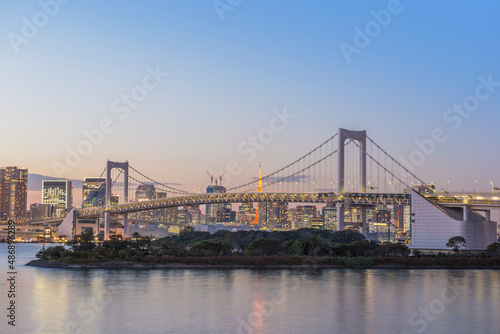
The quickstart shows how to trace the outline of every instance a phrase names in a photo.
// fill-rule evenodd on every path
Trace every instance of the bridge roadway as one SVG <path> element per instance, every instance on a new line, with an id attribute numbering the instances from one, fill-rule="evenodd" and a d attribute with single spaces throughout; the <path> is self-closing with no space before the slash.
<path id="1" fill-rule="evenodd" d="M 113 215 L 118 215 L 135 212 L 183 206 L 223 203 L 270 202 L 305 203 L 324 203 L 332 205 L 341 201 L 345 205 L 364 205 L 368 206 L 380 204 L 389 204 L 410 205 L 410 194 L 372 193 L 345 193 L 341 195 L 337 195 L 333 192 L 327 193 L 229 193 L 193 194 L 168 198 L 137 202 L 131 202 L 117 205 L 102 207 L 95 207 L 75 210 L 78 218 L 90 218 L 101 217 L 106 211 Z"/>
<path id="2" fill-rule="evenodd" d="M 500 209 L 500 194 L 488 193 L 435 193 L 433 194 L 425 194 L 424 196 L 431 201 L 436 204 L 444 205 L 450 207 L 462 207 L 467 206 L 473 209 Z"/>

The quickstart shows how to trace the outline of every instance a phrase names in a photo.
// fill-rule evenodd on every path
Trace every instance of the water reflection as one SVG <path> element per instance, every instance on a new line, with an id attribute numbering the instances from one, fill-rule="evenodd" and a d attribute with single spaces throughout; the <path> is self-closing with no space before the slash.
<path id="1" fill-rule="evenodd" d="M 23 267 L 19 275 L 19 331 L 27 333 L 237 333 L 286 333 L 416 333 L 421 330 L 425 333 L 465 332 L 482 333 L 498 333 L 500 328 L 498 313 L 500 298 L 499 272 L 491 270 L 386 270 L 364 269 L 313 270 L 189 269 L 161 270 L 63 270 Z M 36 247 L 27 247 L 20 258 L 28 260 L 35 254 Z M 451 301 L 450 287 L 460 286 L 456 298 Z M 0 323 L 0 333 L 9 333 L 5 323 Z M 426 309 L 431 318 L 427 319 L 418 313 Z M 7 282 L 1 282 L 0 287 L 5 292 Z"/>

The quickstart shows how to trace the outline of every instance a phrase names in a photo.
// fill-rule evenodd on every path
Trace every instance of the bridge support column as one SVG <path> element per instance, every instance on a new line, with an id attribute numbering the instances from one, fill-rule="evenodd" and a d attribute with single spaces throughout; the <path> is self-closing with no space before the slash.
<path id="1" fill-rule="evenodd" d="M 106 240 L 109 238 L 110 230 L 111 217 L 109 212 L 105 212 L 104 215 L 104 240 Z"/>
<path id="2" fill-rule="evenodd" d="M 337 177 L 338 183 L 337 188 L 337 192 L 339 195 L 344 193 L 345 177 L 345 149 L 344 145 L 346 140 L 355 140 L 359 143 L 360 149 L 359 155 L 360 159 L 359 178 L 359 192 L 364 193 L 366 192 L 366 151 L 367 147 L 366 140 L 366 131 L 355 131 L 339 128 L 338 133 L 338 160 Z"/>
<path id="3" fill-rule="evenodd" d="M 336 207 L 337 225 L 337 231 L 342 231 L 345 229 L 344 214 L 344 209 L 342 203 L 338 202 L 337 204 L 336 202 Z"/>
<path id="4" fill-rule="evenodd" d="M 485 210 L 485 221 L 491 221 L 491 217 L 490 210 Z"/>
<path id="5" fill-rule="evenodd" d="M 470 208 L 468 206 L 464 206 L 463 209 L 463 219 L 464 221 L 468 221 L 469 220 L 470 212 Z"/>
<path id="6" fill-rule="evenodd" d="M 367 223 L 367 208 L 362 206 L 360 208 L 360 217 L 361 221 L 360 232 L 361 233 L 366 237 L 368 232 Z"/>
<path id="7" fill-rule="evenodd" d="M 112 184 L 111 173 L 112 169 L 122 169 L 124 176 L 124 186 L 123 203 L 128 203 L 128 187 L 129 169 L 129 165 L 128 161 L 124 162 L 114 162 L 108 160 L 106 170 L 105 207 L 112 205 L 111 201 L 112 191 Z M 111 218 L 109 213 L 105 213 L 105 239 L 109 238 L 109 230 Z M 125 214 L 123 219 L 124 225 L 124 238 L 128 236 L 127 215 Z"/>
<path id="8" fill-rule="evenodd" d="M 124 214 L 123 217 L 124 232 L 122 233 L 124 234 L 123 236 L 124 238 L 128 238 L 129 237 L 128 228 L 128 214 Z"/>

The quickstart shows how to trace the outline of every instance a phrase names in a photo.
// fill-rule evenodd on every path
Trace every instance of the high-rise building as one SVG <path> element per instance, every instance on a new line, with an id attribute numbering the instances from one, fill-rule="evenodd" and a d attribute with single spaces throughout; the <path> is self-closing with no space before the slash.
<path id="1" fill-rule="evenodd" d="M 324 228 L 328 230 L 336 230 L 337 226 L 337 210 L 335 206 L 324 206 L 322 210 L 322 216 L 323 220 Z"/>
<path id="2" fill-rule="evenodd" d="M 246 224 L 250 224 L 254 222 L 255 216 L 255 208 L 253 207 L 253 203 L 249 202 L 241 203 L 239 207 L 238 218 L 239 221 Z"/>
<path id="3" fill-rule="evenodd" d="M 223 207 L 222 211 L 218 211 L 217 216 L 217 222 L 225 223 L 234 222 L 236 221 L 236 212 L 227 207 Z"/>
<path id="4" fill-rule="evenodd" d="M 393 214 L 394 220 L 396 224 L 396 228 L 400 231 L 407 232 L 410 228 L 410 213 L 411 209 L 409 205 L 394 205 L 393 208 Z"/>
<path id="5" fill-rule="evenodd" d="M 105 183 L 106 179 L 102 177 L 85 177 L 83 182 L 82 191 L 82 208 L 97 206 L 101 206 L 104 204 L 105 192 Z"/>
<path id="6" fill-rule="evenodd" d="M 70 211 L 73 205 L 72 190 L 72 182 L 67 180 L 42 180 L 42 204 L 50 204 L 54 205 L 54 216 L 60 216 Z"/>
<path id="7" fill-rule="evenodd" d="M 31 217 L 28 218 L 33 219 L 43 219 L 48 217 L 52 217 L 54 214 L 54 205 L 50 204 L 46 204 L 34 203 L 30 205 L 30 207 Z"/>
<path id="8" fill-rule="evenodd" d="M 135 197 L 135 201 L 140 202 L 152 200 L 157 199 L 157 195 L 155 186 L 151 184 L 141 184 L 136 188 Z M 155 221 L 159 219 L 161 215 L 161 210 L 149 210 L 147 211 L 139 212 L 131 214 L 132 219 L 133 218 L 151 221 Z"/>
<path id="9" fill-rule="evenodd" d="M 257 205 L 257 220 L 259 225 L 262 226 L 270 226 L 272 213 L 272 207 L 270 202 L 259 202 Z"/>
<path id="10" fill-rule="evenodd" d="M 27 198 L 27 191 L 28 169 L 21 167 L 2 167 L 0 170 L 0 212 L 4 212 L 3 216 L 9 219 L 24 220 L 26 216 Z"/>
<path id="11" fill-rule="evenodd" d="M 283 226 L 287 221 L 288 207 L 288 203 L 286 202 L 273 202 L 272 206 L 273 210 L 273 222 L 274 226 L 278 226 L 276 225 Z"/>
<path id="12" fill-rule="evenodd" d="M 305 205 L 303 206 L 297 206 L 297 212 L 296 219 L 298 222 L 297 227 L 300 228 L 306 228 L 311 227 L 311 221 L 318 216 L 316 206 L 312 205 Z"/>
<path id="13" fill-rule="evenodd" d="M 187 208 L 190 219 L 188 223 L 192 225 L 199 225 L 201 221 L 201 211 L 199 205 L 190 205 L 192 206 L 188 206 L 184 207 Z"/>
<path id="14" fill-rule="evenodd" d="M 137 202 L 146 201 L 152 200 L 157 198 L 155 186 L 150 184 L 142 184 L 137 187 L 135 194 L 135 199 Z"/>
<path id="15" fill-rule="evenodd" d="M 375 221 L 378 222 L 384 223 L 385 222 L 389 222 L 391 217 L 391 212 L 388 210 L 377 210 L 375 214 Z"/>
<path id="16" fill-rule="evenodd" d="M 169 207 L 161 210 L 165 210 L 164 213 L 165 215 L 162 220 L 168 223 L 178 223 L 179 212 L 179 208 L 177 207 Z"/>
<path id="17" fill-rule="evenodd" d="M 225 203 L 218 203 L 216 204 L 207 204 L 206 207 L 206 212 L 207 218 L 209 222 L 214 222 L 217 220 L 218 216 L 218 212 L 222 212 L 225 206 Z M 227 189 L 223 186 L 219 185 L 211 185 L 206 187 L 206 193 L 225 193 Z"/>
<path id="18" fill-rule="evenodd" d="M 106 185 L 105 178 L 97 177 L 85 177 L 84 180 L 82 190 L 82 207 L 85 208 L 89 207 L 102 206 L 106 205 L 105 201 L 106 191 Z M 117 195 L 111 194 L 110 199 L 110 205 L 115 205 L 119 204 L 119 196 Z"/>
<path id="19" fill-rule="evenodd" d="M 258 219 L 260 225 L 274 228 L 278 226 L 281 227 L 287 222 L 288 207 L 288 203 L 284 202 L 262 202 L 258 204 L 259 210 L 259 215 Z"/>

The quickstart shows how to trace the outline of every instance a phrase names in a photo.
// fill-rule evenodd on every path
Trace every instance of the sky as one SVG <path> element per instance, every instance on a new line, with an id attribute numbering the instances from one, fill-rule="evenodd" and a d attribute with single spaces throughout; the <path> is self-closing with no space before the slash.
<path id="1" fill-rule="evenodd" d="M 260 160 L 264 175 L 285 165 L 317 146 L 336 132 L 339 127 L 367 131 L 368 135 L 394 157 L 408 162 L 421 179 L 454 189 L 491 189 L 491 183 L 500 186 L 499 126 L 500 122 L 499 1 L 284 1 L 243 0 L 189 1 L 149 0 L 135 1 L 59 0 L 21 1 L 0 1 L 0 51 L 0 106 L 2 113 L 0 165 L 28 167 L 30 173 L 80 180 L 87 176 L 100 176 L 107 160 L 128 161 L 137 169 L 154 179 L 193 187 L 206 186 L 209 180 L 205 170 L 224 171 L 229 161 L 236 161 L 241 170 L 228 181 L 233 184 L 246 182 L 257 175 Z M 290 115 L 266 146 L 254 156 L 242 154 L 241 147 L 248 147 L 248 138 L 271 126 L 276 113 Z M 29 201 L 36 201 L 38 194 L 32 193 Z"/>

